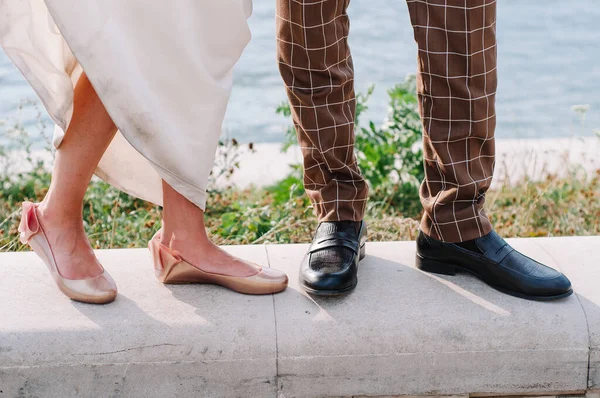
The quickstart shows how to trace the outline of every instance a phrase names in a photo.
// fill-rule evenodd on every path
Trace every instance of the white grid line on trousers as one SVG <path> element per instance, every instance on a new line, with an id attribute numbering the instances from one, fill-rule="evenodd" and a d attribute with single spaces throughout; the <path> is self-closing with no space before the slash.
<path id="1" fill-rule="evenodd" d="M 466 57 L 479 54 L 484 53 L 489 50 L 496 48 L 496 44 L 494 44 L 494 45 L 472 53 L 463 53 L 448 51 L 430 51 L 421 49 L 417 50 L 420 52 L 424 52 L 429 54 L 438 55 L 445 55 L 446 57 L 449 55 L 454 55 Z"/>
<path id="2" fill-rule="evenodd" d="M 338 66 L 343 63 L 348 61 L 350 59 L 350 55 L 347 55 L 349 56 L 344 59 L 343 59 L 336 63 L 332 64 L 326 68 L 324 69 L 315 69 L 300 67 L 298 66 L 285 64 L 285 67 L 286 66 L 292 69 L 295 69 L 303 71 L 312 72 L 326 72 L 335 67 Z M 302 47 L 301 48 L 306 50 L 306 48 Z"/>
<path id="3" fill-rule="evenodd" d="M 495 0 L 491 2 L 471 7 L 463 6 L 457 6 L 447 5 L 447 1 L 445 4 L 432 4 L 427 0 L 406 0 L 408 4 L 409 3 L 418 3 L 425 4 L 428 6 L 438 7 L 451 8 L 468 10 L 472 10 L 486 7 L 492 5 L 497 2 Z"/>

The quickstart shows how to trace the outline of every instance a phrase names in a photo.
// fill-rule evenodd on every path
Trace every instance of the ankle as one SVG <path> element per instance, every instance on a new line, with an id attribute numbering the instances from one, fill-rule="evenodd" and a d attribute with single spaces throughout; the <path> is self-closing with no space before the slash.
<path id="1" fill-rule="evenodd" d="M 194 237 L 195 236 L 187 235 L 184 239 L 176 233 L 172 235 L 171 239 L 166 239 L 166 243 L 162 242 L 161 243 L 175 251 L 183 253 L 187 253 L 191 251 L 196 251 L 205 252 L 209 250 L 213 245 L 211 241 L 207 238 L 205 234 L 200 234 Z"/>
<path id="2" fill-rule="evenodd" d="M 54 206 L 53 204 L 43 200 L 38 206 L 37 210 L 40 218 L 47 224 L 60 225 L 83 225 L 82 208 L 66 208 L 62 206 Z"/>
<path id="3" fill-rule="evenodd" d="M 178 246 L 179 247 L 186 247 L 195 245 L 198 246 L 204 246 L 211 243 L 209 238 L 203 225 L 199 227 L 187 224 L 179 225 L 168 224 L 163 221 L 163 226 L 160 239 L 162 244 L 168 247 Z"/>

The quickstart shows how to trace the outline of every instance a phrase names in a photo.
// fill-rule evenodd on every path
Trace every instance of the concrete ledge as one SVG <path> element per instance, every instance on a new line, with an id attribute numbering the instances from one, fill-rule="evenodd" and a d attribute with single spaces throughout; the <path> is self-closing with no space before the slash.
<path id="1" fill-rule="evenodd" d="M 414 242 L 368 243 L 366 259 L 361 263 L 359 288 L 345 298 L 313 299 L 297 289 L 297 268 L 307 245 L 288 245 L 227 247 L 234 253 L 288 272 L 292 286 L 283 294 L 262 297 L 242 296 L 215 286 L 165 286 L 155 281 L 146 249 L 99 251 L 98 256 L 120 286 L 120 295 L 115 303 L 101 307 L 72 302 L 59 294 L 43 265 L 32 253 L 0 253 L 0 398 L 22 396 L 66 397 L 85 396 L 233 396 L 272 397 L 432 395 L 537 395 L 580 394 L 600 390 L 600 237 L 579 238 L 520 239 L 510 241 L 517 248 L 569 274 L 579 294 L 556 303 L 529 302 L 498 293 L 470 276 L 441 277 L 424 274 L 414 268 Z"/>

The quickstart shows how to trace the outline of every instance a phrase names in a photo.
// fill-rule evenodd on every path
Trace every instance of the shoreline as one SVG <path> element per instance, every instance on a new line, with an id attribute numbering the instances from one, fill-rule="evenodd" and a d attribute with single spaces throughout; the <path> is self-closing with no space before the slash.
<path id="1" fill-rule="evenodd" d="M 496 139 L 496 167 L 492 188 L 505 184 L 517 183 L 525 177 L 538 181 L 549 175 L 566 176 L 573 167 L 579 167 L 588 174 L 600 169 L 600 137 L 588 137 L 508 139 Z M 285 153 L 281 152 L 282 143 L 260 143 L 253 145 L 253 151 L 249 151 L 247 144 L 239 144 L 240 149 L 238 161 L 240 166 L 229 179 L 219 178 L 216 183 L 219 188 L 231 185 L 240 188 L 268 186 L 282 179 L 288 175 L 291 166 L 303 162 L 299 147 L 293 146 Z M 23 151 L 12 152 L 11 173 L 27 172 L 28 166 L 24 160 Z M 32 153 L 32 159 L 43 161 L 49 168 L 53 156 L 45 150 L 37 150 Z"/>
<path id="2" fill-rule="evenodd" d="M 586 173 L 592 173 L 600 169 L 600 137 L 590 137 L 556 138 L 514 139 L 496 139 L 496 162 L 495 175 L 492 185 L 492 189 L 506 183 L 510 184 L 518 182 L 526 176 L 536 181 L 540 180 L 551 174 L 562 176 L 569 172 L 569 166 L 580 166 Z M 287 153 L 281 153 L 281 143 L 254 144 L 255 153 L 242 153 L 239 159 L 240 167 L 229 180 L 235 187 L 244 188 L 253 185 L 260 187 L 268 186 L 287 176 L 291 165 L 301 163 L 302 159 L 300 149 L 296 146 L 289 149 Z"/>

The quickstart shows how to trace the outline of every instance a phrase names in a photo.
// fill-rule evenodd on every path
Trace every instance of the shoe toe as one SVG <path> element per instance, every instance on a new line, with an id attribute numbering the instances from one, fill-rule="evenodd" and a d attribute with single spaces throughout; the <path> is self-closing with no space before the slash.
<path id="1" fill-rule="evenodd" d="M 288 276 L 283 272 L 276 269 L 270 268 L 262 268 L 261 275 L 263 279 L 274 282 L 275 283 L 285 284 L 287 287 L 288 281 Z"/>
<path id="2" fill-rule="evenodd" d="M 117 288 L 116 284 L 110 275 L 106 271 L 100 275 L 93 278 L 78 280 L 71 280 L 62 278 L 58 281 L 59 287 L 64 294 L 74 300 L 88 303 L 99 304 L 105 304 L 114 301 L 117 296 Z"/>
<path id="3" fill-rule="evenodd" d="M 573 293 L 571 283 L 565 275 L 558 272 L 556 277 L 539 280 L 531 286 L 527 293 L 528 294 L 541 300 L 549 300 L 567 297 L 568 296 Z"/>
<path id="4" fill-rule="evenodd" d="M 351 289 L 356 283 L 356 277 L 351 265 L 341 271 L 335 272 L 328 272 L 316 271 L 310 268 L 305 270 L 300 277 L 300 283 L 307 289 L 317 291 L 343 291 Z"/>
<path id="5" fill-rule="evenodd" d="M 104 272 L 101 284 L 101 288 L 99 289 L 100 295 L 111 301 L 115 299 L 118 293 L 117 288 L 116 282 L 114 280 L 108 272 Z"/>
<path id="6" fill-rule="evenodd" d="M 241 278 L 243 281 L 242 285 L 236 284 L 235 286 L 231 285 L 227 286 L 236 291 L 248 294 L 269 294 L 278 293 L 285 290 L 288 285 L 288 277 L 284 272 L 271 268 L 264 268 L 257 274 L 251 277 Z"/>
<path id="7" fill-rule="evenodd" d="M 564 274 L 560 274 L 559 276 L 551 280 L 552 284 L 551 288 L 553 295 L 558 295 L 567 293 L 572 290 L 572 286 L 570 281 Z"/>

